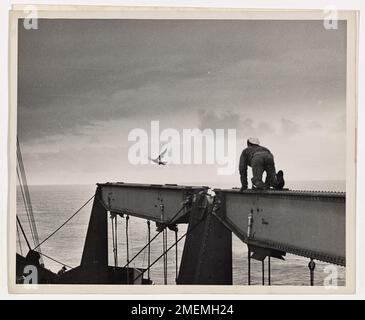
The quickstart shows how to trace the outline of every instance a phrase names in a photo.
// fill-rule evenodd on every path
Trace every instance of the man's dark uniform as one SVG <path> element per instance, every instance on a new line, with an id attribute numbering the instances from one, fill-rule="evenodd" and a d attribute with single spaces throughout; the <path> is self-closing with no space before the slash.
<path id="1" fill-rule="evenodd" d="M 251 179 L 253 186 L 259 189 L 266 189 L 272 187 L 276 189 L 281 189 L 284 184 L 283 180 L 278 182 L 277 174 L 275 169 L 274 158 L 271 152 L 266 148 L 257 144 L 248 144 L 248 147 L 244 149 L 240 157 L 239 170 L 241 178 L 242 189 L 247 189 L 248 185 L 247 178 L 247 168 L 248 166 L 252 167 L 253 174 L 253 178 Z M 266 177 L 265 184 L 262 180 L 263 172 L 266 171 Z"/>

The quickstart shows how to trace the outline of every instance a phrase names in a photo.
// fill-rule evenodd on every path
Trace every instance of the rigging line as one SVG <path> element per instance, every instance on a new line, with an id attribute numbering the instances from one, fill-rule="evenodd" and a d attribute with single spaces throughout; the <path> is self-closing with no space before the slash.
<path id="1" fill-rule="evenodd" d="M 145 263 L 146 251 L 143 252 L 142 264 L 142 268 L 144 267 Z M 148 242 L 149 241 L 148 232 L 148 221 L 150 220 L 147 220 L 147 233 L 145 238 L 146 238 L 144 243 Z"/>
<path id="2" fill-rule="evenodd" d="M 35 243 L 35 239 L 32 226 L 30 219 L 30 215 L 27 201 L 25 195 L 25 191 L 24 189 L 22 180 L 20 175 L 19 172 L 18 165 L 16 168 L 18 180 L 19 182 L 19 186 L 23 200 L 24 206 L 26 213 L 30 230 L 31 231 L 32 239 Z"/>
<path id="3" fill-rule="evenodd" d="M 142 261 L 142 268 L 143 268 L 145 263 L 146 251 L 143 252 Z M 145 238 L 145 242 L 148 242 L 148 234 L 146 234 Z"/>
<path id="4" fill-rule="evenodd" d="M 176 274 L 175 278 L 175 282 L 177 282 L 178 276 L 178 245 L 176 245 L 175 250 L 175 270 Z M 175 233 L 175 241 L 177 244 L 178 236 L 178 230 L 177 225 L 174 231 Z"/>
<path id="5" fill-rule="evenodd" d="M 21 191 L 22 199 L 23 197 L 24 206 L 26 213 L 29 225 L 30 230 L 31 232 L 32 240 L 35 241 L 32 226 L 30 220 L 28 209 L 28 208 L 22 184 L 20 176 L 19 177 L 18 166 L 17 169 L 16 169 L 19 182 L 19 186 Z"/>
<path id="6" fill-rule="evenodd" d="M 164 282 L 165 286 L 167 284 L 166 269 L 166 240 L 165 242 L 166 236 L 166 231 L 164 228 L 163 233 L 162 245 L 163 251 L 162 249 L 163 255 L 163 272 Z"/>
<path id="7" fill-rule="evenodd" d="M 115 217 L 115 229 L 114 227 L 115 231 L 115 255 L 116 267 L 118 267 L 118 244 L 117 229 L 117 214 Z"/>
<path id="8" fill-rule="evenodd" d="M 39 244 L 39 239 L 36 225 L 35 223 L 33 210 L 31 202 L 30 194 L 27 181 L 26 176 L 23 159 L 22 160 L 22 155 L 20 145 L 18 138 L 17 139 L 17 145 L 18 157 L 17 157 L 20 168 L 20 170 L 22 177 L 25 193 L 27 199 L 30 216 L 31 221 L 33 229 L 34 236 L 36 241 L 35 245 Z"/>
<path id="9" fill-rule="evenodd" d="M 115 234 L 115 255 L 116 267 L 118 267 L 118 244 L 117 227 L 117 214 L 114 219 L 114 224 L 115 224 L 114 228 Z"/>
<path id="10" fill-rule="evenodd" d="M 16 169 L 18 178 L 20 185 L 19 185 L 21 192 L 24 204 L 27 217 L 29 225 L 29 230 L 30 228 L 32 238 L 34 245 L 36 245 L 35 240 L 35 239 L 32 226 L 30 219 L 30 215 L 28 209 L 27 202 L 24 193 L 23 187 L 20 176 L 19 175 L 18 166 Z"/>
<path id="11" fill-rule="evenodd" d="M 131 263 L 136 257 L 137 259 L 137 257 L 144 249 L 150 245 L 150 243 L 154 241 L 154 238 L 155 240 L 158 236 L 159 235 L 160 235 L 162 231 L 159 231 L 145 246 L 141 249 L 140 250 L 124 267 L 124 268 L 128 266 L 130 262 Z"/>
<path id="12" fill-rule="evenodd" d="M 29 190 L 26 177 L 24 165 L 22 158 L 19 140 L 17 136 L 17 172 L 17 173 L 22 194 L 24 203 L 26 209 L 29 226 L 32 235 L 32 239 L 35 247 L 39 244 L 39 238 L 35 222 L 34 217 L 30 196 Z M 43 263 L 42 257 L 40 257 L 40 262 Z M 41 251 L 41 248 L 38 249 Z M 20 175 L 19 173 L 20 170 Z"/>
<path id="13" fill-rule="evenodd" d="M 129 223 L 129 215 L 127 215 L 126 218 L 126 242 L 127 258 L 127 265 L 131 264 L 130 263 L 129 258 L 129 235 L 128 231 Z M 129 284 L 129 268 L 127 271 L 127 284 Z"/>
<path id="14" fill-rule="evenodd" d="M 205 220 L 206 216 L 205 214 L 201 220 L 196 223 L 193 227 L 180 237 L 177 242 L 176 242 L 172 245 L 166 250 L 166 254 L 169 251 L 176 245 L 186 236 L 194 230 L 199 224 Z M 165 253 L 163 253 L 150 265 L 149 265 L 147 269 L 143 271 L 134 279 L 133 278 L 133 283 L 142 276 L 148 270 L 155 264 L 163 257 Z"/>
<path id="15" fill-rule="evenodd" d="M 73 218 L 95 197 L 95 193 L 91 198 L 86 201 L 76 212 L 72 215 L 60 226 L 53 232 L 40 243 L 39 242 L 38 246 L 33 249 L 34 250 L 38 248 L 40 246 L 50 238 L 57 232 Z"/>
<path id="16" fill-rule="evenodd" d="M 167 284 L 167 261 L 168 263 L 167 251 L 165 254 L 165 265 L 164 269 L 165 273 L 165 284 Z M 165 250 L 167 250 L 168 242 L 168 231 L 166 227 L 165 229 Z"/>
<path id="17" fill-rule="evenodd" d="M 72 267 L 55 259 L 47 255 L 42 252 L 36 251 L 37 252 L 41 255 L 57 263 L 66 267 L 70 269 L 74 269 L 74 267 Z"/>
<path id="18" fill-rule="evenodd" d="M 130 222 L 133 221 L 129 219 L 131 219 L 131 217 L 132 216 L 128 215 L 128 220 L 130 220 L 129 222 L 128 225 L 128 235 L 132 235 L 132 236 L 128 236 L 128 247 L 129 245 L 128 260 L 130 256 L 133 252 L 133 232 L 132 226 L 134 225 Z M 135 261 L 133 264 L 133 267 L 135 267 Z"/>
<path id="19" fill-rule="evenodd" d="M 151 247 L 150 243 L 151 239 L 151 235 L 150 220 L 147 221 L 148 231 L 148 265 L 150 265 L 151 251 Z M 150 269 L 148 269 L 148 280 L 150 280 Z"/>
<path id="20" fill-rule="evenodd" d="M 162 229 L 141 249 L 140 250 L 123 268 L 126 268 L 129 264 L 130 263 L 136 258 L 137 258 L 142 251 L 147 247 L 161 234 L 164 229 Z M 170 220 L 167 224 L 167 225 L 171 224 L 174 220 L 181 212 L 187 205 L 189 203 L 185 203 L 178 211 Z"/>
<path id="21" fill-rule="evenodd" d="M 23 253 L 21 241 L 19 228 L 18 224 L 16 224 L 16 228 L 18 240 L 19 250 L 20 248 L 20 253 L 23 257 Z"/>
<path id="22" fill-rule="evenodd" d="M 116 250 L 115 247 L 115 240 L 114 223 L 113 221 L 114 217 L 112 216 L 110 217 L 111 221 L 111 224 L 112 238 L 113 253 L 114 261 L 114 266 L 116 267 L 117 265 L 115 251 Z"/>
<path id="23" fill-rule="evenodd" d="M 31 247 L 25 233 L 20 221 L 18 216 L 16 216 L 17 222 L 18 223 L 21 230 L 24 238 L 29 249 L 30 251 L 31 249 Z"/>

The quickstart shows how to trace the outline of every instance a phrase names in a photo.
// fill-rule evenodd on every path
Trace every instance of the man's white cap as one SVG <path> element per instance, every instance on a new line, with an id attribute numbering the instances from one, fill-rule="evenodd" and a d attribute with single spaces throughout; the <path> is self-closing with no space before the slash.
<path id="1" fill-rule="evenodd" d="M 252 143 L 250 144 L 260 145 L 260 143 L 259 139 L 254 137 L 250 137 L 248 140 L 248 142 Z"/>

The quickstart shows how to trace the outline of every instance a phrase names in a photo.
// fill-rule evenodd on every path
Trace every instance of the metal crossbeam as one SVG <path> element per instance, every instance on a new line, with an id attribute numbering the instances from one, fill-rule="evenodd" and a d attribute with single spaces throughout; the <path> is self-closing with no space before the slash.
<path id="1" fill-rule="evenodd" d="M 235 190 L 223 190 L 217 189 L 215 191 L 221 202 L 221 209 L 216 213 L 217 217 L 245 243 L 265 248 L 269 248 L 340 265 L 346 265 L 345 257 L 346 193 L 298 191 L 259 191 L 249 190 L 242 192 Z"/>

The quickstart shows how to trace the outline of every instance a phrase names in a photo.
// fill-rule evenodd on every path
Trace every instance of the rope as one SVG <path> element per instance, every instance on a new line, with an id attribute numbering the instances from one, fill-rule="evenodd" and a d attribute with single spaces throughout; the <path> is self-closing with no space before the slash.
<path id="1" fill-rule="evenodd" d="M 20 169 L 21 177 L 22 177 L 23 185 L 25 193 L 25 197 L 27 202 L 30 221 L 30 226 L 32 230 L 34 237 L 34 244 L 36 247 L 39 243 L 39 238 L 35 221 L 31 201 L 30 194 L 26 177 L 26 174 L 22 157 L 21 149 L 19 141 L 17 136 L 17 162 Z"/>
<path id="2" fill-rule="evenodd" d="M 142 267 L 143 269 L 145 265 L 146 255 L 146 251 L 143 251 L 142 263 Z M 148 242 L 149 241 L 148 232 L 146 234 L 144 243 Z"/>
<path id="3" fill-rule="evenodd" d="M 164 229 L 162 229 L 141 249 L 140 250 L 123 268 L 126 268 L 129 264 L 130 263 L 143 251 L 146 247 L 150 246 L 151 243 L 161 234 Z M 178 211 L 170 220 L 166 225 L 167 225 L 171 224 L 174 220 L 181 212 L 187 205 L 189 203 L 185 203 Z"/>
<path id="4" fill-rule="evenodd" d="M 168 260 L 167 251 L 165 255 L 166 256 L 165 263 L 165 275 L 166 279 L 165 283 L 167 284 L 168 270 Z M 168 243 L 168 230 L 166 227 L 165 231 L 166 232 L 165 241 L 165 249 L 167 249 Z"/>
<path id="5" fill-rule="evenodd" d="M 126 242 L 127 258 L 127 265 L 131 264 L 130 263 L 129 258 L 129 236 L 128 232 L 129 224 L 129 215 L 127 215 L 126 218 Z M 127 274 L 127 284 L 129 284 L 129 269 L 128 267 Z"/>
<path id="6" fill-rule="evenodd" d="M 91 198 L 86 201 L 77 211 L 60 226 L 46 238 L 33 249 L 34 250 L 36 249 L 44 243 L 56 233 L 64 226 L 73 218 L 95 197 L 95 193 Z"/>
<path id="7" fill-rule="evenodd" d="M 167 282 L 167 252 L 166 254 L 167 247 L 167 243 L 166 239 L 167 239 L 166 229 L 164 229 L 163 232 L 163 265 L 164 283 L 166 286 Z"/>
<path id="8" fill-rule="evenodd" d="M 151 252 L 151 248 L 150 244 L 151 240 L 151 235 L 150 220 L 147 221 L 148 231 L 148 267 L 150 264 Z M 148 269 L 148 280 L 150 280 L 150 269 Z"/>
<path id="9" fill-rule="evenodd" d="M 310 286 L 314 286 L 314 272 L 316 265 L 313 259 L 311 258 L 310 257 L 310 262 L 308 263 L 308 267 L 310 271 Z"/>
<path id="10" fill-rule="evenodd" d="M 115 261 L 115 266 L 118 267 L 118 245 L 117 228 L 117 214 L 114 219 L 115 226 L 114 230 L 115 228 L 115 259 L 116 263 Z"/>
<path id="11" fill-rule="evenodd" d="M 111 218 L 111 222 L 112 236 L 113 249 L 114 263 L 114 264 L 116 268 L 117 264 L 115 252 L 116 251 L 115 244 L 115 240 L 114 225 L 113 221 L 114 217 L 113 216 L 109 217 Z"/>
<path id="12" fill-rule="evenodd" d="M 16 224 L 16 228 L 18 240 L 19 250 L 20 248 L 20 254 L 23 256 L 22 246 L 21 241 L 19 229 L 18 224 Z"/>
<path id="13" fill-rule="evenodd" d="M 18 216 L 16 216 L 17 222 L 18 223 L 21 230 L 24 238 L 29 249 L 30 251 L 31 249 L 31 247 L 25 233 L 20 221 Z"/>
<path id="14" fill-rule="evenodd" d="M 30 215 L 26 199 L 25 194 L 25 190 L 24 192 L 23 187 L 21 179 L 19 174 L 18 167 L 16 169 L 19 182 L 19 185 L 21 192 L 23 200 L 26 213 L 31 234 L 34 245 L 36 245 L 36 242 L 32 226 L 30 219 Z"/>
<path id="15" fill-rule="evenodd" d="M 71 269 L 73 269 L 73 267 L 69 266 L 68 265 L 61 262 L 43 253 L 44 252 L 37 251 L 39 254 L 57 263 L 65 266 Z M 17 219 L 17 223 L 18 223 L 20 228 L 22 232 L 29 249 L 30 251 L 31 249 L 30 245 L 23 228 L 18 217 L 16 217 Z"/>
<path id="16" fill-rule="evenodd" d="M 178 247 L 176 244 L 175 251 L 175 269 L 176 275 L 175 282 L 177 282 L 178 276 Z M 174 232 L 175 232 L 175 243 L 177 243 L 178 237 L 178 230 L 177 225 Z"/>
<path id="17" fill-rule="evenodd" d="M 70 269 L 73 269 L 73 267 L 69 266 L 68 265 L 61 262 L 41 252 L 37 251 L 38 253 L 47 258 L 57 263 L 66 267 Z"/>
<path id="18" fill-rule="evenodd" d="M 201 223 L 205 220 L 206 216 L 205 214 L 191 229 L 186 232 L 172 245 L 166 250 L 166 254 L 169 251 L 176 245 L 185 237 L 190 233 Z M 143 271 L 134 279 L 133 278 L 133 283 L 142 276 L 148 270 L 155 264 L 164 256 L 165 252 L 159 256 L 153 263 L 149 265 L 147 269 Z"/>

